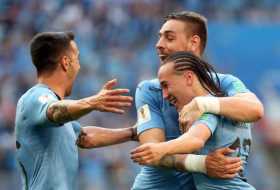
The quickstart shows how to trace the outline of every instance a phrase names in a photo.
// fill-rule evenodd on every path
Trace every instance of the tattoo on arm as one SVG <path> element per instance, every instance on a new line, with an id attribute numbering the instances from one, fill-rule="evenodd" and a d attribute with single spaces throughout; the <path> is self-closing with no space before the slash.
<path id="1" fill-rule="evenodd" d="M 61 101 L 62 102 L 56 102 L 50 105 L 50 106 L 47 111 L 47 115 L 50 120 L 56 123 L 62 123 L 74 120 L 68 110 L 67 105 L 66 103 Z"/>
<path id="2" fill-rule="evenodd" d="M 171 169 L 175 169 L 181 171 L 186 171 L 185 166 L 184 168 L 184 163 L 183 159 L 179 158 L 183 156 L 179 155 L 168 155 L 166 156 L 165 156 L 161 159 L 159 163 L 159 167 L 167 168 Z"/>

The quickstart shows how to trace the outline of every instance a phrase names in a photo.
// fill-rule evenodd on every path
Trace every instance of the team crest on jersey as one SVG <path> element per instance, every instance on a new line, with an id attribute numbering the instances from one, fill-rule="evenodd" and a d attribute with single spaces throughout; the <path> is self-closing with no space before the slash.
<path id="1" fill-rule="evenodd" d="M 43 104 L 51 100 L 52 98 L 53 100 L 53 97 L 49 95 L 45 94 L 46 95 L 42 95 L 38 98 L 39 102 L 43 103 Z"/>
<path id="2" fill-rule="evenodd" d="M 146 104 L 144 105 L 137 110 L 138 124 L 142 124 L 147 122 L 151 120 L 151 116 L 149 106 Z"/>

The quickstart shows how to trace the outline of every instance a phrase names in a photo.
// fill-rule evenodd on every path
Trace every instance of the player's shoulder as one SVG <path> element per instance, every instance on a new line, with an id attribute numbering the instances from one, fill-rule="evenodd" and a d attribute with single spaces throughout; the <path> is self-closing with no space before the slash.
<path id="1" fill-rule="evenodd" d="M 161 90 L 159 80 L 156 78 L 153 79 L 141 81 L 138 85 L 137 88 L 147 90 L 155 90 L 159 91 Z"/>
<path id="2" fill-rule="evenodd" d="M 227 74 L 221 73 L 217 73 L 217 75 L 219 79 L 221 82 L 224 81 L 228 81 L 231 80 L 229 81 L 236 80 L 241 80 L 239 78 L 231 74 L 225 73 Z"/>
<path id="3" fill-rule="evenodd" d="M 45 85 L 37 84 L 25 92 L 20 98 L 18 102 L 18 105 L 25 105 L 29 103 L 34 103 L 34 101 L 38 101 L 43 103 L 49 100 L 49 99 L 56 100 L 57 98 L 53 92 Z"/>

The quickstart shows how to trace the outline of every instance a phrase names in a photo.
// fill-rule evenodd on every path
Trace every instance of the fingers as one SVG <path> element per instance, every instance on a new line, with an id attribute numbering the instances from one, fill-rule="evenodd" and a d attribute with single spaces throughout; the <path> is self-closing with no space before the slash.
<path id="1" fill-rule="evenodd" d="M 142 157 L 149 156 L 151 155 L 151 153 L 147 151 L 143 151 L 141 152 L 131 152 L 131 159 L 134 159 Z"/>
<path id="2" fill-rule="evenodd" d="M 117 79 L 113 79 L 109 81 L 104 84 L 103 89 L 104 89 L 108 90 L 113 88 L 117 83 Z"/>
<path id="3" fill-rule="evenodd" d="M 129 89 L 111 89 L 113 90 L 108 90 L 107 93 L 107 95 L 120 95 L 124 94 L 129 93 Z"/>
<path id="4" fill-rule="evenodd" d="M 103 104 L 105 105 L 105 107 L 115 108 L 119 108 L 130 107 L 131 105 L 131 103 L 130 102 L 126 103 L 128 102 L 107 102 Z"/>
<path id="5" fill-rule="evenodd" d="M 129 96 L 125 96 L 118 95 L 114 96 L 108 96 L 104 98 L 106 100 L 104 101 L 108 101 L 117 102 L 115 101 L 124 102 L 132 102 L 133 100 L 133 98 Z"/>
<path id="6" fill-rule="evenodd" d="M 124 109 L 120 109 L 111 107 L 104 107 L 99 111 L 108 112 L 119 114 L 124 114 L 125 112 L 125 110 Z"/>
<path id="7" fill-rule="evenodd" d="M 219 177 L 219 178 L 224 179 L 230 179 L 235 177 L 239 174 L 233 173 L 235 174 L 225 174 Z"/>
<path id="8" fill-rule="evenodd" d="M 235 166 L 231 166 L 227 167 L 227 173 L 230 174 L 235 174 L 244 169 L 243 168 L 241 165 L 236 166 L 235 164 Z M 230 168 L 231 167 L 233 168 Z"/>
<path id="9" fill-rule="evenodd" d="M 232 164 L 239 163 L 241 166 L 242 163 L 240 158 L 238 157 L 226 157 L 226 163 L 228 164 Z"/>
<path id="10" fill-rule="evenodd" d="M 131 151 L 131 154 L 134 154 L 142 152 L 148 149 L 148 146 L 146 145 L 142 145 L 136 148 Z"/>
<path id="11" fill-rule="evenodd" d="M 229 147 L 225 147 L 217 150 L 216 151 L 221 154 L 226 155 L 233 153 L 235 150 L 228 148 Z"/>

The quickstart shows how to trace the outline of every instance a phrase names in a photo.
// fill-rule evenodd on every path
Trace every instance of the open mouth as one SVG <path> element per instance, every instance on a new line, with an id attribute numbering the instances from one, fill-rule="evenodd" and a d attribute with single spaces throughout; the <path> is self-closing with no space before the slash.
<path id="1" fill-rule="evenodd" d="M 159 56 L 160 60 L 163 61 L 168 57 L 168 55 L 164 55 L 162 54 L 160 55 Z"/>

